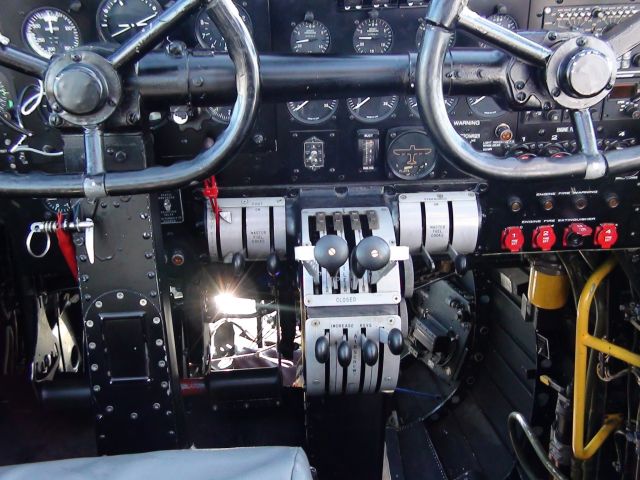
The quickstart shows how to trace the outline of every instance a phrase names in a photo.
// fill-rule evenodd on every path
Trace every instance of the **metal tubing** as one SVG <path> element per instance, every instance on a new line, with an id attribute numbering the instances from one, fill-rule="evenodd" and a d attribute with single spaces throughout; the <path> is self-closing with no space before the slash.
<path id="1" fill-rule="evenodd" d="M 406 94 L 412 93 L 417 55 L 308 56 L 276 55 L 260 55 L 262 102 L 292 101 L 313 98 L 344 98 L 356 95 L 387 95 L 391 93 Z M 163 53 L 151 53 L 139 62 L 137 74 L 126 82 L 129 88 L 138 89 L 146 102 L 156 106 L 186 102 L 198 105 L 211 105 L 230 104 L 235 98 L 234 67 L 229 57 L 225 55 L 209 56 L 198 52 L 182 57 L 172 57 Z M 507 76 L 508 56 L 498 50 L 456 49 L 451 51 L 445 66 L 442 83 L 447 95 L 481 94 L 486 95 L 495 94 L 506 95 L 508 90 L 506 83 Z"/>
<path id="2" fill-rule="evenodd" d="M 104 156 L 104 141 L 103 132 L 101 128 L 97 126 L 85 127 L 84 139 L 86 170 L 87 175 L 92 176 L 102 174 L 105 172 Z"/>
<path id="3" fill-rule="evenodd" d="M 574 129 L 580 151 L 587 157 L 588 161 L 587 170 L 585 176 L 586 179 L 595 179 L 604 177 L 607 173 L 607 162 L 604 156 L 598 150 L 597 139 L 592 120 L 591 113 L 588 109 L 584 109 L 571 112 Z"/>
<path id="4" fill-rule="evenodd" d="M 618 415 L 608 415 L 598 433 L 585 445 L 584 441 L 585 429 L 586 377 L 588 354 L 587 348 L 591 348 L 615 357 L 634 366 L 640 366 L 640 356 L 604 340 L 591 336 L 588 331 L 590 309 L 597 289 L 602 282 L 615 267 L 617 263 L 616 257 L 611 257 L 590 276 L 583 289 L 577 307 L 575 355 L 574 370 L 573 425 L 573 435 L 572 444 L 574 456 L 581 460 L 587 460 L 593 456 L 612 432 L 622 423 L 622 417 Z"/>
<path id="5" fill-rule="evenodd" d="M 458 20 L 458 26 L 488 43 L 504 50 L 510 53 L 524 62 L 532 65 L 541 67 L 545 66 L 548 59 L 551 55 L 552 51 L 546 47 L 532 41 L 514 32 L 496 24 L 486 18 L 482 17 L 465 6 L 461 11 Z"/>
<path id="6" fill-rule="evenodd" d="M 202 4 L 202 0 L 180 0 L 163 12 L 150 23 L 147 28 L 140 31 L 115 51 L 108 59 L 116 69 L 123 67 L 139 59 L 155 47 L 158 42 L 165 36 L 167 32 L 177 24 L 180 20 Z"/>
<path id="7" fill-rule="evenodd" d="M 41 79 L 44 79 L 45 74 L 49 64 L 47 61 L 32 54 L 7 45 L 0 45 L 0 65 L 21 73 Z"/>

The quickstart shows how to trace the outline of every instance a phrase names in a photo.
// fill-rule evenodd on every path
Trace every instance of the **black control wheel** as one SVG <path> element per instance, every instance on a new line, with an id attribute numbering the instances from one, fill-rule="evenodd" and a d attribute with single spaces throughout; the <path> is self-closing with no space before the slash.
<path id="1" fill-rule="evenodd" d="M 4 44 L 0 49 L 0 64 L 16 71 L 40 78 L 44 81 L 45 93 L 53 112 L 49 124 L 58 127 L 79 127 L 85 129 L 85 173 L 49 175 L 37 172 L 22 175 L 0 172 L 0 193 L 11 196 L 86 197 L 96 198 L 112 195 L 128 195 L 177 188 L 211 175 L 233 158 L 250 132 L 256 117 L 260 95 L 260 81 L 258 55 L 249 30 L 231 0 L 216 0 L 208 2 L 208 12 L 226 41 L 230 56 L 235 66 L 237 98 L 228 127 L 215 144 L 191 160 L 179 162 L 169 166 L 156 166 L 137 171 L 119 172 L 106 172 L 104 162 L 104 125 L 115 115 L 124 115 L 118 110 L 123 102 L 124 78 L 121 72 L 128 69 L 167 36 L 169 31 L 202 5 L 202 0 L 178 0 L 170 7 L 152 19 L 146 27 L 133 35 L 114 51 L 103 52 L 102 48 L 82 47 L 54 57 L 51 62 Z M 138 123 L 139 116 L 132 111 L 126 114 L 128 124 Z"/>

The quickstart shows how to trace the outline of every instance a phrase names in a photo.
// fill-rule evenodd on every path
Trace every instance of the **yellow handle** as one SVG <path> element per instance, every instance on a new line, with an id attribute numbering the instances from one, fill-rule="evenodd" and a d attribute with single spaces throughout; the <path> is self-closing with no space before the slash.
<path id="1" fill-rule="evenodd" d="M 612 432 L 616 430 L 621 424 L 623 419 L 621 415 L 607 415 L 601 428 L 585 447 L 584 442 L 584 428 L 587 360 L 589 347 L 640 368 L 640 356 L 630 351 L 604 340 L 591 336 L 588 331 L 589 315 L 592 302 L 598 287 L 606 277 L 615 267 L 617 263 L 616 259 L 612 257 L 597 269 L 588 279 L 579 299 L 576 326 L 576 340 L 574 374 L 573 435 L 572 443 L 574 456 L 579 459 L 586 460 L 593 456 Z"/>

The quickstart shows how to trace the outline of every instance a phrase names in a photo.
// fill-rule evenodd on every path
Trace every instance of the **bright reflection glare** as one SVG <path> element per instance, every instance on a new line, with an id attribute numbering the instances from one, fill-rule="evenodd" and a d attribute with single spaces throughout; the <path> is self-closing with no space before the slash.
<path id="1" fill-rule="evenodd" d="M 223 293 L 213 297 L 219 314 L 250 314 L 256 312 L 256 301 L 252 299 L 237 298 L 232 293 Z"/>

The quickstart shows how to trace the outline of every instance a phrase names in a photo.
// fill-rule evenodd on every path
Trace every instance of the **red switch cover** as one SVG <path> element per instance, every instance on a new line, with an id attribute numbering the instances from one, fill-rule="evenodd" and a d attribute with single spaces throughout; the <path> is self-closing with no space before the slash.
<path id="1" fill-rule="evenodd" d="M 563 246 L 566 247 L 580 248 L 584 246 L 585 240 L 590 237 L 593 233 L 593 229 L 587 225 L 580 223 L 572 223 L 565 229 L 563 239 Z"/>
<path id="2" fill-rule="evenodd" d="M 550 226 L 541 226 L 536 228 L 533 234 L 532 240 L 532 244 L 534 248 L 539 249 L 543 251 L 548 251 L 552 250 L 556 243 L 557 239 L 554 229 Z"/>
<path id="3" fill-rule="evenodd" d="M 503 249 L 509 251 L 513 253 L 520 252 L 523 248 L 525 239 L 521 227 L 508 227 L 503 231 L 502 235 L 501 242 Z"/>
<path id="4" fill-rule="evenodd" d="M 617 226 L 614 224 L 609 223 L 605 223 L 597 227 L 595 233 L 594 240 L 594 244 L 601 247 L 603 249 L 610 249 L 617 243 L 619 236 L 618 237 Z"/>

